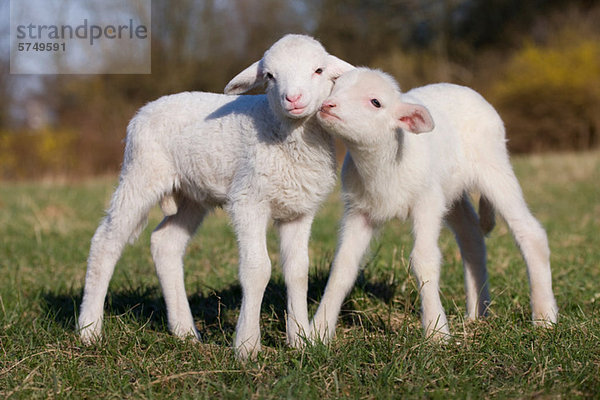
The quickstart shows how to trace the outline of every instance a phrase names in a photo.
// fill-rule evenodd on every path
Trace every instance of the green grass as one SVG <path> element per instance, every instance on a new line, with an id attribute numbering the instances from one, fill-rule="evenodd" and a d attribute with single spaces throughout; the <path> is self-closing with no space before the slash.
<path id="1" fill-rule="evenodd" d="M 548 230 L 552 256 L 554 289 L 561 312 L 560 323 L 552 330 L 537 329 L 529 323 L 530 310 L 525 266 L 505 224 L 500 222 L 488 240 L 492 306 L 489 318 L 475 323 L 465 323 L 461 260 L 452 236 L 446 230 L 439 241 L 444 255 L 442 298 L 455 336 L 449 344 L 437 345 L 422 339 L 418 311 L 418 292 L 406 266 L 411 243 L 409 223 L 390 222 L 378 237 L 354 290 L 345 303 L 336 339 L 330 346 L 319 345 L 300 350 L 285 348 L 285 290 L 278 262 L 276 235 L 270 230 L 269 241 L 274 273 L 263 304 L 261 325 L 265 350 L 256 362 L 237 363 L 230 348 L 242 293 L 236 278 L 237 252 L 232 229 L 222 211 L 211 215 L 191 244 L 186 258 L 186 286 L 196 322 L 203 336 L 203 343 L 179 340 L 168 334 L 164 305 L 149 252 L 149 228 L 137 243 L 127 248 L 111 281 L 106 309 L 105 338 L 99 345 L 85 348 L 74 333 L 89 242 L 115 185 L 115 179 L 97 179 L 79 183 L 38 183 L 0 184 L 0 398 L 9 398 L 413 398 L 517 398 L 600 397 L 600 152 L 513 158 L 530 208 Z M 341 206 L 335 193 L 315 221 L 311 245 L 310 309 L 313 313 L 325 285 L 334 250 Z M 154 209 L 149 225 L 158 224 L 160 213 Z"/>

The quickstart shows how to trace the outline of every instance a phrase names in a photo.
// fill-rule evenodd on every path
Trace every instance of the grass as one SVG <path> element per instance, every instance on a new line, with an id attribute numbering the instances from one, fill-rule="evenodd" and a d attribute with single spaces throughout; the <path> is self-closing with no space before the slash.
<path id="1" fill-rule="evenodd" d="M 330 346 L 318 345 L 295 351 L 285 346 L 285 289 L 278 262 L 276 235 L 268 233 L 274 273 L 263 304 L 261 325 L 265 350 L 256 362 L 238 363 L 232 355 L 231 343 L 242 294 L 236 278 L 237 251 L 231 227 L 221 211 L 210 216 L 190 245 L 186 260 L 186 285 L 196 322 L 203 335 L 203 343 L 177 340 L 167 332 L 165 309 L 150 256 L 148 228 L 136 244 L 127 248 L 112 279 L 106 306 L 105 338 L 99 345 L 83 348 L 74 331 L 83 282 L 89 242 L 116 182 L 107 178 L 75 183 L 2 183 L 0 192 L 0 397 L 9 399 L 52 398 L 438 398 L 564 398 L 600 397 L 600 152 L 520 157 L 513 160 L 531 209 L 547 229 L 551 246 L 554 287 L 561 313 L 560 323 L 549 331 L 531 326 L 527 279 L 524 264 L 505 224 L 500 222 L 488 240 L 492 306 L 489 318 L 475 323 L 465 323 L 461 260 L 452 236 L 445 231 L 439 241 L 444 255 L 442 299 L 449 316 L 454 339 L 446 345 L 436 345 L 422 338 L 418 312 L 418 292 L 406 266 L 411 244 L 409 224 L 391 221 L 378 238 L 355 287 L 344 306 L 336 340 Z M 313 313 L 325 285 L 334 250 L 341 206 L 334 193 L 315 221 L 311 245 L 310 309 Z M 154 209 L 149 225 L 158 224 L 160 213 Z"/>

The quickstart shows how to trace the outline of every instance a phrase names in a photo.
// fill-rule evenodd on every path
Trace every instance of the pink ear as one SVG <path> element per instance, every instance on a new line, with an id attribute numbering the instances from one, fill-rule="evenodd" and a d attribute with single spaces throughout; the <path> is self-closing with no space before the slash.
<path id="1" fill-rule="evenodd" d="M 400 103 L 397 110 L 398 127 L 416 134 L 433 131 L 435 125 L 433 119 L 427 109 L 420 105 L 405 103 Z"/>
<path id="2" fill-rule="evenodd" d="M 261 60 L 255 62 L 237 75 L 228 83 L 224 90 L 224 94 L 241 94 L 261 85 L 264 84 L 264 79 L 262 75 L 262 69 Z"/>
<path id="3" fill-rule="evenodd" d="M 344 73 L 356 68 L 354 66 L 332 55 L 327 55 L 327 71 L 331 79 L 335 80 Z"/>

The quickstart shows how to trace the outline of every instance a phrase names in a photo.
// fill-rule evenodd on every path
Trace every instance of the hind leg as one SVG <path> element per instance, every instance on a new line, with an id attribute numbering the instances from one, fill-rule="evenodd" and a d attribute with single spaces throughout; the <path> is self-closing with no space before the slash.
<path id="1" fill-rule="evenodd" d="M 500 167 L 491 168 L 483 171 L 482 176 L 486 180 L 481 183 L 481 190 L 507 222 L 526 262 L 529 279 L 533 322 L 538 325 L 547 325 L 556 323 L 558 316 L 558 311 L 552 289 L 552 284 L 550 262 L 550 253 L 546 233 L 540 224 L 531 214 L 524 200 L 521 188 L 507 159 Z"/>
<path id="2" fill-rule="evenodd" d="M 179 337 L 192 336 L 201 339 L 194 324 L 185 289 L 184 280 L 183 259 L 188 242 L 202 221 L 207 212 L 205 208 L 189 200 L 182 199 L 178 206 L 177 214 L 164 218 L 151 236 L 151 251 L 167 308 L 168 321 L 170 332 Z"/>
<path id="3" fill-rule="evenodd" d="M 142 228 L 151 207 L 159 200 L 160 196 L 151 190 L 126 179 L 122 179 L 112 198 L 110 207 L 92 239 L 88 261 L 83 297 L 78 322 L 79 333 L 84 343 L 88 344 L 93 342 L 101 337 L 101 332 L 104 302 L 110 280 L 117 262 L 127 241 L 134 239 L 136 235 Z"/>
<path id="4" fill-rule="evenodd" d="M 466 314 L 467 318 L 472 320 L 485 315 L 490 302 L 486 264 L 486 251 L 484 237 L 479 226 L 479 219 L 470 202 L 467 195 L 465 193 L 453 206 L 449 213 L 446 216 L 446 221 L 453 232 L 458 243 L 463 261 L 465 290 L 466 294 Z"/>

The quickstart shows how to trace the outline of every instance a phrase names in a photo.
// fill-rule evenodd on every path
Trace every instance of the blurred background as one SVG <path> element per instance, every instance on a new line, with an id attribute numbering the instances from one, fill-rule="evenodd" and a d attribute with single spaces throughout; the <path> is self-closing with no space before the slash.
<path id="1" fill-rule="evenodd" d="M 13 180 L 49 177 L 79 178 L 118 172 L 122 159 L 126 124 L 140 106 L 165 94 L 193 90 L 221 92 L 231 78 L 262 55 L 271 44 L 286 33 L 306 33 L 319 39 L 329 52 L 351 63 L 383 69 L 396 77 L 404 90 L 428 83 L 443 81 L 471 86 L 480 92 L 498 109 L 506 124 L 510 150 L 514 153 L 587 150 L 598 147 L 600 123 L 600 2 L 588 0 L 346 0 L 152 0 L 152 75 L 9 75 L 8 1 L 0 2 L 0 13 L 4 20 L 0 30 L 0 179 Z"/>

